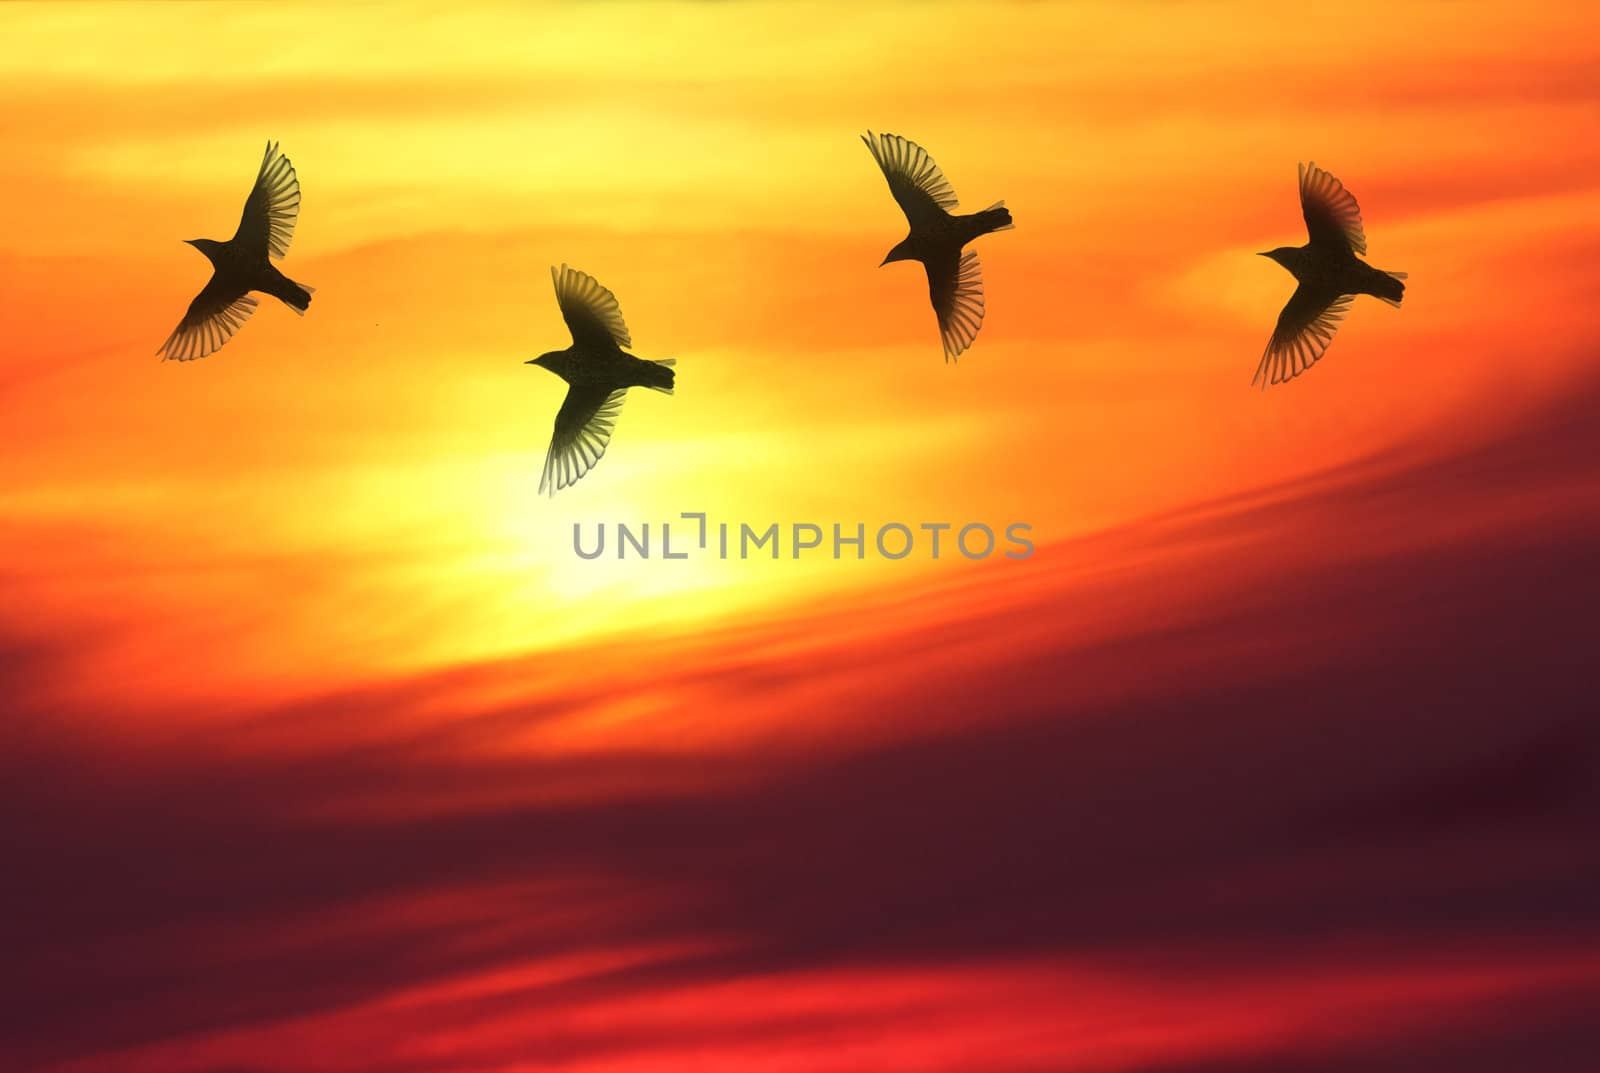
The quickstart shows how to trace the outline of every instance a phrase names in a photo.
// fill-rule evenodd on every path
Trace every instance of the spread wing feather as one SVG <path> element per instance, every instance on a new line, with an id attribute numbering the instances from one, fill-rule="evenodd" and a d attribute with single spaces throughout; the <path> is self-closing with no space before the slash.
<path id="1" fill-rule="evenodd" d="M 189 361 L 212 354 L 231 338 L 255 310 L 258 301 L 248 293 L 220 286 L 215 275 L 192 302 L 186 314 L 164 344 L 158 350 L 165 360 Z"/>
<path id="2" fill-rule="evenodd" d="M 930 298 L 938 318 L 946 361 L 953 360 L 970 346 L 981 328 L 985 310 L 984 290 L 979 259 L 975 251 L 954 252 L 946 259 L 924 264 L 929 278 Z"/>
<path id="3" fill-rule="evenodd" d="M 555 420 L 554 431 L 541 478 L 539 493 L 550 495 L 575 483 L 595 465 L 606 450 L 626 393 L 626 388 L 616 390 L 594 385 L 572 385 Z"/>
<path id="4" fill-rule="evenodd" d="M 574 340 L 579 347 L 604 350 L 613 347 L 626 348 L 631 346 L 631 339 L 614 294 L 588 274 L 563 264 L 558 268 L 552 266 L 552 275 L 559 306 Z"/>
<path id="5" fill-rule="evenodd" d="M 1310 368 L 1325 353 L 1353 299 L 1353 295 L 1334 295 L 1300 285 L 1283 308 L 1252 382 L 1263 387 L 1284 383 Z"/>
<path id="6" fill-rule="evenodd" d="M 885 176 L 892 194 L 912 225 L 937 221 L 958 207 L 957 197 L 951 186 L 929 154 L 917 144 L 895 134 L 874 135 L 869 131 L 862 137 Z"/>
<path id="7" fill-rule="evenodd" d="M 1355 198 L 1336 177 L 1312 163 L 1300 165 L 1299 178 L 1303 213 L 1312 245 L 1341 251 L 1347 248 L 1359 255 L 1366 255 L 1367 249 L 1359 207 Z"/>
<path id="8" fill-rule="evenodd" d="M 277 142 L 269 142 L 254 186 L 247 200 L 238 229 L 232 241 L 241 251 L 261 257 L 283 258 L 287 253 L 297 219 L 301 199 L 298 178 L 290 161 L 280 150 Z"/>

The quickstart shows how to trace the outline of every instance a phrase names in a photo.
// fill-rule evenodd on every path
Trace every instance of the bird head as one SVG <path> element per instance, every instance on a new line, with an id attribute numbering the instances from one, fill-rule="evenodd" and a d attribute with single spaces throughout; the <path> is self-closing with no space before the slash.
<path id="1" fill-rule="evenodd" d="M 1288 270 L 1293 271 L 1293 265 L 1300 261 L 1301 249 L 1294 247 L 1281 247 L 1268 251 L 1264 251 L 1257 255 L 1266 257 Z"/>
<path id="2" fill-rule="evenodd" d="M 215 240 L 201 238 L 199 239 L 183 240 L 188 244 L 192 245 L 214 262 L 216 253 L 223 244 Z"/>
<path id="3" fill-rule="evenodd" d="M 909 237 L 890 250 L 879 266 L 882 267 L 893 262 L 914 259 L 914 254 L 907 248 L 910 241 Z"/>
<path id="4" fill-rule="evenodd" d="M 561 376 L 560 367 L 566 351 L 556 351 L 548 352 L 526 362 L 524 364 L 537 365 Z"/>

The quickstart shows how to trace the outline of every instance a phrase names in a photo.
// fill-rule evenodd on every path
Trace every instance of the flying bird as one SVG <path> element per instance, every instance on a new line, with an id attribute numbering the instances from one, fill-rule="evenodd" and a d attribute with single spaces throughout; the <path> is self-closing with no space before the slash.
<path id="1" fill-rule="evenodd" d="M 1372 295 L 1398 308 L 1404 294 L 1406 273 L 1378 270 L 1358 258 L 1368 252 L 1357 200 L 1333 175 L 1311 163 L 1299 165 L 1300 198 L 1310 241 L 1302 247 L 1282 247 L 1259 254 L 1277 262 L 1296 278 L 1298 285 L 1280 315 L 1251 384 L 1285 383 L 1309 368 L 1324 354 L 1356 294 Z"/>
<path id="2" fill-rule="evenodd" d="M 207 356 L 222 347 L 252 314 L 258 302 L 249 292 L 260 292 L 278 298 L 298 314 L 305 314 L 313 288 L 289 280 L 270 261 L 286 256 L 298 214 L 301 192 L 295 169 L 275 142 L 269 142 L 254 186 L 247 199 L 237 232 L 226 243 L 208 239 L 186 239 L 212 262 L 213 273 L 167 341 L 157 350 L 167 359 L 186 361 Z"/>
<path id="3" fill-rule="evenodd" d="M 1012 217 L 1002 200 L 977 213 L 956 215 L 957 197 L 931 156 L 917 144 L 894 134 L 874 135 L 869 131 L 862 137 L 884 174 L 892 194 L 904 212 L 909 224 L 909 235 L 889 251 L 881 266 L 895 261 L 920 260 L 927 273 L 931 301 L 938 318 L 946 361 L 953 360 L 970 346 L 982 325 L 985 307 L 980 265 L 976 252 L 962 248 L 980 235 L 1013 228 Z"/>
<path id="4" fill-rule="evenodd" d="M 551 270 L 558 304 L 574 343 L 564 350 L 545 353 L 525 364 L 540 365 L 569 383 L 567 395 L 557 414 L 538 492 L 552 495 L 576 482 L 596 464 L 606 449 L 627 389 L 638 385 L 673 395 L 675 380 L 675 359 L 645 360 L 624 351 L 633 345 L 614 293 L 586 274 L 564 264 Z"/>

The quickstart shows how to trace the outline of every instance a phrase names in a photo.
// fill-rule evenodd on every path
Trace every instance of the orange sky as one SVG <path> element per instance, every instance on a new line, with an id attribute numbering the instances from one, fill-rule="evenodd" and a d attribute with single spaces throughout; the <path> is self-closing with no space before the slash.
<path id="1" fill-rule="evenodd" d="M 87 616 L 141 634 L 129 673 L 154 673 L 172 648 L 225 647 L 213 670 L 318 683 L 346 673 L 478 657 L 908 575 L 932 564 L 588 567 L 566 551 L 571 520 L 656 521 L 688 509 L 748 521 L 1029 521 L 1041 545 L 1127 518 L 1309 472 L 1412 438 L 1446 439 L 1479 408 L 1538 397 L 1571 376 L 1572 352 L 1589 338 L 1586 278 L 1569 266 L 1600 225 L 1600 200 L 1581 183 L 1600 146 L 1582 71 L 1593 55 L 1576 8 L 1510 19 L 1495 5 L 1331 10 L 1295 21 L 1179 7 L 942 5 L 922 19 L 885 8 L 602 4 L 537 9 L 372 12 L 179 6 L 10 8 L 3 130 L 12 213 L 3 243 L 6 549 L 27 549 L 30 611 L 67 625 Z M 1291 280 L 1253 251 L 1300 239 L 1293 167 L 1315 157 L 1361 197 L 1374 263 L 1413 274 L 1404 312 L 1359 305 L 1315 379 L 1264 397 L 1244 389 Z M 618 293 L 641 354 L 680 359 L 679 396 L 632 399 L 602 472 L 552 503 L 531 495 L 562 385 L 519 363 L 564 338 L 546 273 L 562 260 L 589 270 Z M 230 234 L 266 138 L 280 139 L 302 175 L 304 209 L 286 270 L 318 288 L 317 311 L 303 322 L 265 308 L 219 359 L 184 368 L 148 361 L 207 271 L 181 238 Z M 981 243 L 991 307 L 978 349 L 957 368 L 943 368 L 916 266 L 875 267 L 904 225 L 856 134 L 868 127 L 903 132 L 928 145 L 970 207 L 1006 197 L 1019 227 Z"/>
<path id="2" fill-rule="evenodd" d="M 1600 370 L 1600 81 L 1595 16 L 1578 4 L 1340 4 L 1282 14 L 1282 4 L 652 3 L 381 7 L 197 4 L 0 5 L 0 140 L 7 148 L 0 258 L 0 644 L 33 654 L 6 683 L 40 709 L 40 738 L 68 750 L 135 750 L 151 784 L 188 778 L 197 744 L 250 770 L 372 751 L 429 752 L 452 776 L 304 792 L 291 813 L 387 818 L 611 800 L 624 791 L 749 788 L 810 752 L 833 758 L 984 725 L 983 683 L 1060 650 L 1088 660 L 1070 688 L 1079 706 L 1145 696 L 1129 664 L 1083 656 L 1161 634 L 1191 613 L 1238 612 L 1306 567 L 1351 569 L 1573 509 L 1582 473 L 1479 486 L 1442 477 L 1412 501 L 1406 479 L 1526 434 Z M 995 1046 L 990 976 L 1010 980 L 1023 1011 L 1086 993 L 1084 1070 L 1229 1051 L 1260 1027 L 1218 1027 L 1188 984 L 1147 994 L 1098 962 L 1074 977 L 1046 952 L 1011 973 L 1009 955 L 921 974 L 898 960 L 765 966 L 751 1002 L 774 1018 L 833 1017 L 835 968 L 885 1003 L 826 1067 L 800 1042 L 731 1045 L 705 1068 L 957 1068 L 962 1048 Z M 571 524 L 669 522 L 685 510 L 736 523 L 1029 522 L 1038 553 L 1032 560 L 580 562 L 570 551 Z M 1403 310 L 1359 299 L 1323 362 L 1298 381 L 1262 394 L 1249 381 L 1292 279 L 1255 251 L 1304 241 L 1294 177 L 1308 159 L 1338 175 L 1360 200 L 1373 264 L 1411 274 Z M 615 291 L 641 356 L 678 359 L 676 396 L 634 392 L 599 467 L 552 500 L 534 494 L 563 384 L 523 361 L 566 342 L 548 268 L 566 261 Z M 988 316 L 973 350 L 945 366 L 919 268 L 877 264 L 905 226 L 859 133 L 898 132 L 928 147 L 969 211 L 1005 198 L 1017 229 L 981 239 Z M 302 210 L 284 272 L 318 290 L 305 319 L 269 301 L 221 352 L 184 366 L 154 356 L 209 269 L 182 239 L 230 236 L 267 139 L 280 140 L 302 180 Z M 358 1041 L 447 983 L 510 967 L 439 954 L 420 975 L 329 997 L 327 1007 L 185 1028 L 209 1040 L 183 1063 L 136 1031 L 106 1038 L 156 1048 L 115 1068 L 210 1069 L 316 1039 L 325 1016 Z M 1397 989 L 1471 1004 L 1474 986 L 1431 975 L 1449 951 L 1381 951 L 1288 993 L 1272 1033 L 1348 1016 L 1365 974 L 1404 963 Z M 676 928 L 611 936 L 603 944 L 530 954 L 514 973 L 564 972 L 741 939 Z M 506 1070 L 517 1047 L 518 1004 L 502 996 L 499 1015 L 441 1013 L 434 1048 L 471 1033 L 483 1061 L 454 1067 L 432 1052 L 394 1053 L 395 1068 Z M 1170 682 L 1228 681 L 1244 643 L 1298 666 L 1323 658 L 1249 627 L 1172 655 Z M 651 1026 L 724 1008 L 715 972 L 615 1008 Z M 884 1024 L 953 1004 L 940 1060 L 889 1062 Z M 1517 940 L 1503 971 L 1593 979 L 1596 962 Z M 673 1049 L 613 1060 L 573 1045 L 572 1069 L 642 1070 Z M 1315 628 L 1327 651 L 1358 652 L 1364 625 L 1344 616 Z M 1146 998 L 1171 1032 L 1115 1043 Z M 366 891 L 402 917 L 434 905 L 410 889 Z M 675 759 L 592 772 L 585 759 L 618 751 Z M 931 729 L 919 721 L 948 691 L 975 699 Z M 343 896 L 292 907 L 291 916 L 352 913 Z M 428 896 L 473 899 L 479 874 Z M 1339 482 L 1399 497 L 1381 511 Z M 1295 968 L 1250 964 L 1248 988 Z M 370 716 L 323 725 L 325 704 Z M 301 1056 L 294 1069 L 367 1068 Z M 1040 1063 L 1078 1052 L 1057 1040 Z"/>

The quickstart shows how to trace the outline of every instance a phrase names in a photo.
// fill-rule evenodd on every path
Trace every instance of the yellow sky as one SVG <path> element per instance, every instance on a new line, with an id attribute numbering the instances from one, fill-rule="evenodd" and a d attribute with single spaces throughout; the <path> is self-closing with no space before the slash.
<path id="1" fill-rule="evenodd" d="M 1594 1035 L 1569 1016 L 1597 991 L 1589 874 L 1594 742 L 1583 693 L 1597 594 L 1594 400 L 1600 396 L 1600 33 L 1582 3 L 752 2 L 464 3 L 0 4 L 0 813 L 7 821 L 0 937 L 13 977 L 0 1067 L 68 1073 L 143 1070 L 742 1072 L 1370 1068 L 1404 1058 L 1469 1071 L 1547 1068 Z M 929 559 L 579 560 L 571 527 L 675 524 L 689 510 L 729 524 L 1029 523 L 1032 559 Z M 1360 297 L 1316 368 L 1264 393 L 1249 381 L 1293 279 L 1255 252 L 1303 241 L 1295 165 L 1316 160 L 1359 198 L 1373 265 L 1411 274 L 1401 310 Z M 631 392 L 604 460 L 553 500 L 536 494 L 563 383 L 524 361 L 568 341 L 549 278 L 568 262 L 615 291 L 640 356 L 677 359 L 677 394 Z M 1017 228 L 979 239 L 989 314 L 972 350 L 946 365 L 920 269 L 879 263 L 906 226 L 859 134 L 871 128 L 925 145 L 970 211 L 1005 198 Z M 317 290 L 305 318 L 269 299 L 219 352 L 185 365 L 155 355 L 209 270 L 183 239 L 229 237 L 269 139 L 294 161 L 304 202 L 283 271 Z"/>
<path id="2" fill-rule="evenodd" d="M 694 629 L 728 614 L 961 567 L 947 562 L 582 564 L 568 550 L 572 522 L 659 522 L 693 509 L 733 522 L 1027 521 L 1041 546 L 1127 519 L 1307 473 L 1401 443 L 1447 436 L 1558 387 L 1589 342 L 1589 276 L 1565 270 L 1600 234 L 1600 196 L 1584 178 L 1600 160 L 1600 119 L 1579 90 L 1597 49 L 1577 6 L 1373 5 L 1302 11 L 1172 5 L 1133 5 L 605 4 L 465 9 L 227 5 L 3 7 L 0 133 L 8 147 L 6 232 L 0 243 L 0 407 L 0 535 L 23 599 L 41 623 L 101 625 L 136 672 L 161 681 L 174 653 L 213 649 L 218 676 L 307 680 L 515 652 L 618 629 Z M 1360 197 L 1374 264 L 1412 273 L 1404 310 L 1359 301 L 1326 360 L 1303 381 L 1260 396 L 1247 383 L 1291 280 L 1254 251 L 1301 240 L 1294 165 L 1312 158 Z M 609 453 L 592 475 L 551 502 L 534 495 L 561 383 L 521 362 L 564 341 L 547 269 L 567 261 L 616 291 L 640 355 L 678 358 L 678 395 L 630 397 Z M 230 235 L 265 140 L 279 139 L 299 170 L 305 202 L 285 271 L 319 290 L 305 320 L 267 304 L 224 351 L 193 366 L 160 365 L 152 355 L 206 274 L 183 238 Z M 858 133 L 899 132 L 928 147 L 970 210 L 1006 198 L 1018 228 L 980 241 L 990 312 L 976 346 L 957 366 L 943 366 L 922 276 L 913 265 L 876 266 L 905 227 Z"/>

